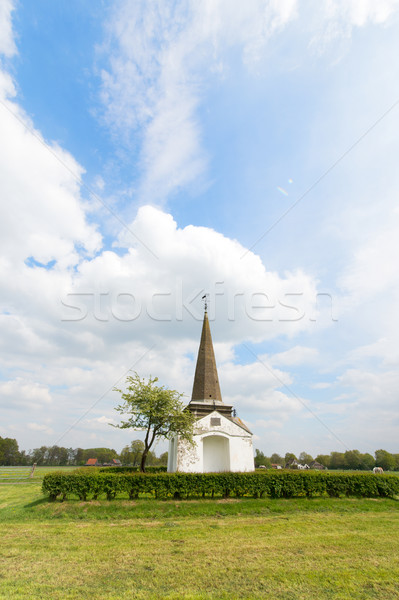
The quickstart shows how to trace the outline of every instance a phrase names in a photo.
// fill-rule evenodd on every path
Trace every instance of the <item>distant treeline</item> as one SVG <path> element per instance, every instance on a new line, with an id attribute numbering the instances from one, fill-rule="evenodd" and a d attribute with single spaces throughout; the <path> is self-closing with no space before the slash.
<path id="1" fill-rule="evenodd" d="M 119 454 L 113 449 L 107 448 L 91 448 L 87 449 L 77 448 L 75 449 L 58 446 L 42 446 L 27 452 L 19 450 L 18 443 L 16 439 L 0 437 L 0 466 L 27 466 L 35 463 L 39 466 L 83 466 L 89 458 L 96 458 L 101 464 L 105 463 L 109 463 L 114 459 L 118 459 L 125 465 L 139 466 L 144 447 L 144 443 L 140 440 L 134 440 L 130 445 L 125 447 Z M 147 457 L 146 465 L 151 466 L 159 466 L 167 464 L 167 451 L 158 457 L 154 453 L 150 451 Z"/>
<path id="2" fill-rule="evenodd" d="M 375 467 L 381 467 L 386 471 L 399 471 L 399 454 L 393 454 L 381 449 L 375 451 L 374 456 L 368 453 L 361 453 L 357 450 L 349 450 L 345 452 L 332 452 L 328 455 L 320 454 L 314 458 L 309 454 L 302 451 L 297 458 L 294 453 L 287 452 L 284 457 L 276 453 L 273 454 L 269 457 L 265 456 L 260 450 L 256 449 L 255 462 L 255 466 L 258 467 L 262 465 L 270 468 L 272 464 L 284 467 L 289 464 L 294 460 L 303 465 L 309 465 L 314 460 L 329 469 L 336 470 L 371 470 Z"/>
<path id="3" fill-rule="evenodd" d="M 19 450 L 18 444 L 16 439 L 0 437 L 0 466 L 27 466 L 35 463 L 39 466 L 83 466 L 89 458 L 96 458 L 101 464 L 110 462 L 114 459 L 119 459 L 123 465 L 139 466 L 145 444 L 140 440 L 135 440 L 118 454 L 114 449 L 104 448 L 75 449 L 58 446 L 42 446 L 27 452 Z M 288 451 L 283 457 L 275 452 L 269 457 L 256 448 L 255 459 L 255 466 L 258 467 L 262 465 L 270 468 L 272 464 L 279 465 L 283 467 L 295 460 L 300 464 L 309 464 L 314 460 L 329 469 L 344 470 L 370 470 L 379 465 L 386 471 L 399 471 L 399 454 L 393 454 L 382 449 L 376 450 L 374 456 L 368 453 L 361 454 L 357 449 L 344 452 L 332 452 L 328 455 L 319 454 L 315 458 L 306 452 L 301 452 L 298 457 Z M 167 451 L 158 457 L 150 451 L 147 458 L 147 466 L 159 466 L 167 464 Z"/>

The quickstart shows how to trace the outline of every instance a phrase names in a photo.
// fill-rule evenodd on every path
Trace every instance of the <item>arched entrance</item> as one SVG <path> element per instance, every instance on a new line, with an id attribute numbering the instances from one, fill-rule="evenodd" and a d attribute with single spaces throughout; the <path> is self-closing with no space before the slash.
<path id="1" fill-rule="evenodd" d="M 230 471 L 230 461 L 229 442 L 228 438 L 218 435 L 211 435 L 203 438 L 203 473 L 211 472 Z"/>

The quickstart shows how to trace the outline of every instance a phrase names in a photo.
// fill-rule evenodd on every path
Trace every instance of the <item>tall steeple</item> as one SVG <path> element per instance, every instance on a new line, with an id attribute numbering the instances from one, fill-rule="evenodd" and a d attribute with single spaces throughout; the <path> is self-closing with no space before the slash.
<path id="1" fill-rule="evenodd" d="M 223 403 L 220 389 L 217 369 L 207 311 L 207 304 L 205 301 L 205 310 L 200 343 L 197 360 L 191 401 L 188 405 L 189 410 L 195 414 L 199 418 L 216 410 L 226 416 L 231 416 L 232 406 Z"/>
<path id="2" fill-rule="evenodd" d="M 243 421 L 238 417 L 232 406 L 225 404 L 222 400 L 207 310 L 207 294 L 201 299 L 205 300 L 205 309 L 191 400 L 184 409 L 191 412 L 195 420 L 192 446 L 176 432 L 169 441 L 168 464 L 168 472 L 208 473 L 219 472 L 242 472 L 254 470 L 252 434 Z"/>
<path id="3" fill-rule="evenodd" d="M 215 358 L 209 322 L 206 307 L 205 309 L 203 324 L 201 337 L 196 367 L 192 395 L 192 401 L 203 401 L 205 400 L 222 401 Z"/>

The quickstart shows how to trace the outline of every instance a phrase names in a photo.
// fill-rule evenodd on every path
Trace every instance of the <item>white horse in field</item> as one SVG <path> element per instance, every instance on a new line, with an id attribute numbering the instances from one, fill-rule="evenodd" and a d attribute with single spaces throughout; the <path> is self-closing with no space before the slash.
<path id="1" fill-rule="evenodd" d="M 382 474 L 383 472 L 383 468 L 381 467 L 374 467 L 373 469 L 373 473 L 376 474 Z"/>

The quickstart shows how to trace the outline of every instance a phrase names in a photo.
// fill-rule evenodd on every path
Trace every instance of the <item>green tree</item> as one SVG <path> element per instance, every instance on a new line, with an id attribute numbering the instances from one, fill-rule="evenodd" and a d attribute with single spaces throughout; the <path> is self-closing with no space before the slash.
<path id="1" fill-rule="evenodd" d="M 31 451 L 30 456 L 31 464 L 36 463 L 38 466 L 46 464 L 47 451 L 47 447 L 46 446 L 42 446 Z"/>
<path id="2" fill-rule="evenodd" d="M 84 457 L 84 450 L 81 448 L 77 448 L 73 450 L 72 451 L 69 460 L 70 464 L 75 464 L 73 465 L 81 466 L 85 464 Z"/>
<path id="3" fill-rule="evenodd" d="M 268 468 L 271 468 L 271 459 L 264 455 L 264 453 L 258 449 L 255 450 L 255 455 L 254 459 L 255 467 L 256 468 L 260 466 L 264 466 Z"/>
<path id="4" fill-rule="evenodd" d="M 158 460 L 159 461 L 159 465 L 163 466 L 167 466 L 168 462 L 168 451 L 164 451 L 160 456 Z"/>
<path id="5" fill-rule="evenodd" d="M 395 470 L 395 459 L 393 455 L 385 450 L 381 449 L 375 452 L 375 462 L 376 466 L 382 467 L 384 471 Z"/>
<path id="6" fill-rule="evenodd" d="M 349 450 L 344 453 L 344 464 L 345 464 L 344 468 L 351 470 L 358 470 L 362 468 L 362 458 L 360 452 L 357 450 Z"/>
<path id="7" fill-rule="evenodd" d="M 363 470 L 371 470 L 373 469 L 375 465 L 375 460 L 374 458 L 371 454 L 367 453 L 363 453 L 365 454 L 361 454 L 362 463 L 360 468 Z"/>
<path id="8" fill-rule="evenodd" d="M 270 458 L 271 464 L 276 464 L 282 466 L 284 465 L 284 458 L 282 457 L 277 453 L 273 453 Z"/>
<path id="9" fill-rule="evenodd" d="M 154 451 L 150 450 L 149 449 L 146 459 L 146 465 L 149 466 L 155 466 L 158 464 L 158 460 Z M 140 463 L 141 465 L 141 460 Z"/>
<path id="10" fill-rule="evenodd" d="M 288 452 L 285 455 L 284 460 L 284 464 L 287 468 L 287 465 L 290 461 L 297 460 L 297 458 L 295 454 Z"/>
<path id="11" fill-rule="evenodd" d="M 330 455 L 326 455 L 318 454 L 315 459 L 316 461 L 317 462 L 321 464 L 327 468 L 330 468 L 331 457 Z"/>
<path id="12" fill-rule="evenodd" d="M 19 452 L 19 457 L 18 464 L 22 466 L 26 466 L 26 465 L 30 464 L 30 456 L 23 450 Z"/>
<path id="13" fill-rule="evenodd" d="M 64 466 L 68 464 L 69 452 L 67 448 L 55 446 L 47 447 L 46 458 L 46 464 L 53 466 Z"/>
<path id="14" fill-rule="evenodd" d="M 8 466 L 13 465 L 18 465 L 20 460 L 20 455 L 18 445 L 16 439 L 8 438 L 4 438 L 0 437 L 0 464 Z"/>
<path id="15" fill-rule="evenodd" d="M 120 454 L 120 458 L 122 463 L 127 465 L 128 464 L 132 466 L 137 466 L 140 464 L 143 451 L 144 451 L 144 442 L 141 440 L 135 440 L 129 445 L 125 446 L 122 450 Z"/>
<path id="16" fill-rule="evenodd" d="M 113 461 L 111 460 L 118 458 L 118 454 L 114 449 L 106 448 L 93 448 L 89 449 L 85 449 L 83 452 L 83 457 L 85 464 L 89 458 L 95 458 L 101 463 L 108 463 Z"/>
<path id="17" fill-rule="evenodd" d="M 345 457 L 344 453 L 336 452 L 331 452 L 330 459 L 330 464 L 329 468 L 332 469 L 344 469 L 346 468 Z"/>
<path id="18" fill-rule="evenodd" d="M 309 454 L 305 452 L 301 452 L 299 456 L 299 463 L 303 465 L 307 464 L 308 465 L 313 461 L 313 457 Z"/>
<path id="19" fill-rule="evenodd" d="M 192 443 L 192 440 L 195 418 L 191 411 L 185 410 L 181 399 L 182 395 L 176 391 L 167 389 L 163 386 L 156 386 L 157 378 L 142 379 L 136 373 L 127 377 L 127 391 L 113 388 L 121 394 L 123 402 L 114 409 L 123 415 L 127 415 L 127 419 L 115 426 L 122 429 L 130 428 L 145 431 L 144 448 L 141 459 L 140 468 L 144 473 L 147 457 L 155 440 L 160 437 L 169 439 L 173 434 L 177 434 L 182 438 Z"/>
<path id="20" fill-rule="evenodd" d="M 265 460 L 266 458 L 263 452 L 258 449 L 256 449 L 255 452 L 254 462 L 256 468 L 262 465 L 265 465 Z"/>
<path id="21" fill-rule="evenodd" d="M 140 464 L 143 452 L 144 452 L 145 446 L 143 441 L 138 439 L 132 442 L 130 447 L 131 455 L 131 463 L 133 466 L 137 466 Z"/>

